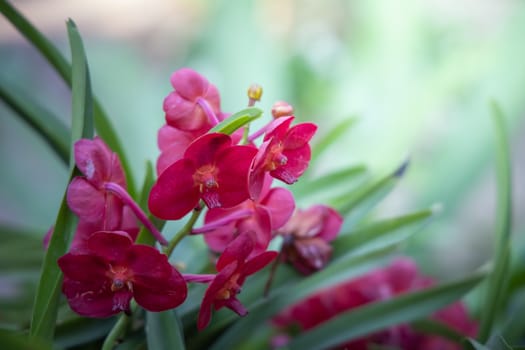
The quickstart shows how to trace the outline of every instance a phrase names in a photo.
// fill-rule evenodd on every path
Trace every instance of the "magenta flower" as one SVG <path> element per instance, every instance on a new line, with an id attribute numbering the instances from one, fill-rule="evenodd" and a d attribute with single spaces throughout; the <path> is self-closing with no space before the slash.
<path id="1" fill-rule="evenodd" d="M 195 131 L 203 129 L 208 129 L 218 123 L 218 118 L 217 116 L 220 112 L 220 98 L 219 93 L 216 87 L 208 82 L 208 80 L 193 70 L 188 68 L 182 68 L 173 73 L 170 80 L 175 91 L 171 92 L 165 99 L 163 105 L 167 124 L 181 130 L 190 131 Z"/>
<path id="2" fill-rule="evenodd" d="M 64 275 L 62 290 L 68 300 L 70 307 L 80 315 L 90 317 L 107 317 L 123 311 L 130 313 L 130 298 L 135 298 L 136 302 L 145 309 L 151 311 L 161 311 L 174 308 L 179 305 L 185 300 L 187 293 L 186 283 L 178 271 L 170 265 L 166 256 L 150 246 L 134 244 L 129 236 L 123 231 L 101 231 L 93 234 L 87 239 L 85 251 L 81 254 L 69 253 L 58 259 L 58 264 Z"/>
<path id="3" fill-rule="evenodd" d="M 113 230 L 119 227 L 122 219 L 122 211 L 123 205 L 121 200 L 113 194 L 107 192 L 104 187 L 104 183 L 111 182 L 117 184 L 125 189 L 126 187 L 125 176 L 118 156 L 108 148 L 100 138 L 96 137 L 92 140 L 86 139 L 82 139 L 76 142 L 74 147 L 74 151 L 77 168 L 86 176 L 82 177 L 75 177 L 70 184 L 67 191 L 67 201 L 69 208 L 83 220 L 92 223 L 103 223 L 104 229 Z"/>
<path id="4" fill-rule="evenodd" d="M 327 264 L 332 252 L 332 248 L 329 243 L 337 237 L 342 225 L 343 219 L 339 213 L 332 208 L 322 205 L 315 205 L 306 210 L 298 209 L 287 223 L 275 233 L 283 236 L 284 240 L 282 250 L 284 259 L 294 265 L 297 270 L 304 274 L 310 274 L 321 269 Z"/>
<path id="5" fill-rule="evenodd" d="M 82 177 L 77 176 L 70 183 L 67 192 L 67 202 L 70 209 L 79 217 L 80 221 L 85 223 L 96 230 L 104 230 L 110 231 L 121 230 L 126 226 L 122 221 L 132 222 L 128 214 L 125 218 L 123 213 L 130 214 L 125 208 L 129 208 L 133 213 L 155 237 L 160 243 L 166 246 L 167 242 L 156 228 L 149 220 L 146 215 L 126 191 L 125 176 L 117 155 L 109 149 L 107 145 L 99 138 L 95 136 L 94 140 L 82 139 L 76 142 L 74 147 L 75 159 L 78 169 L 86 176 Z M 84 230 L 80 232 L 88 232 Z"/>
<path id="6" fill-rule="evenodd" d="M 223 307 L 227 307 L 241 316 L 245 316 L 248 312 L 236 297 L 247 276 L 252 275 L 266 266 L 277 256 L 277 252 L 265 252 L 247 260 L 253 249 L 253 241 L 248 235 L 242 234 L 235 239 L 224 251 L 219 258 L 216 264 L 216 268 L 218 273 L 210 283 L 205 293 L 198 316 L 197 326 L 199 330 L 203 329 L 209 324 L 211 317 L 212 307 L 217 310 Z"/>
<path id="7" fill-rule="evenodd" d="M 283 311 L 273 319 L 274 324 L 280 327 L 298 325 L 303 332 L 315 327 L 343 312 L 374 302 L 391 298 L 396 295 L 427 288 L 433 284 L 432 280 L 420 274 L 415 263 L 411 259 L 401 258 L 392 263 L 389 267 L 376 270 L 364 275 L 318 292 Z M 401 349 L 412 350 L 432 350 L 436 349 L 459 350 L 460 346 L 442 338 L 418 333 L 407 325 L 399 325 L 362 338 L 348 342 L 337 347 L 343 349 L 367 350 L 369 344 L 397 347 Z M 432 318 L 440 321 L 466 336 L 475 337 L 477 330 L 477 324 L 470 319 L 463 304 L 457 302 L 435 313 Z M 282 343 L 282 339 L 278 340 Z"/>
<path id="8" fill-rule="evenodd" d="M 183 157 L 164 170 L 151 190 L 148 203 L 151 213 L 162 219 L 180 219 L 198 205 L 199 200 L 203 199 L 206 205 L 210 208 L 235 206 L 248 198 L 248 174 L 250 165 L 256 152 L 255 148 L 248 146 L 233 146 L 230 136 L 218 133 L 204 135 L 195 140 L 186 150 Z"/>
<path id="9" fill-rule="evenodd" d="M 266 131 L 264 141 L 260 147 L 252 166 L 252 174 L 250 180 L 250 192 L 253 197 L 257 197 L 262 187 L 265 172 L 269 172 L 271 176 L 280 180 L 288 184 L 294 184 L 307 168 L 310 160 L 311 152 L 309 142 L 318 127 L 312 123 L 302 123 L 289 128 L 294 117 L 282 117 L 274 120 Z"/>
<path id="10" fill-rule="evenodd" d="M 204 226 L 193 231 L 193 233 L 204 233 L 204 239 L 211 250 L 218 252 L 222 252 L 235 237 L 242 233 L 246 232 L 251 235 L 255 245 L 252 254 L 256 254 L 266 250 L 272 237 L 272 232 L 285 224 L 291 216 L 295 207 L 295 202 L 292 193 L 286 189 L 282 188 L 276 188 L 270 189 L 272 178 L 267 175 L 260 197 L 256 200 L 249 199 L 234 207 L 225 209 L 221 208 L 210 209 L 206 214 L 204 222 Z"/>

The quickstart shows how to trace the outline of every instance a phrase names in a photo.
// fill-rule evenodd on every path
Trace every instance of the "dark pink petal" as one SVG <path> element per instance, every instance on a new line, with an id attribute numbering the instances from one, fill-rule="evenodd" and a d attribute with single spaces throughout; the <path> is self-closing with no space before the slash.
<path id="1" fill-rule="evenodd" d="M 151 190 L 148 202 L 149 209 L 152 214 L 160 218 L 167 220 L 173 220 L 180 219 L 193 209 L 198 203 L 200 196 L 199 188 L 194 184 L 193 175 L 196 169 L 191 160 L 181 159 L 170 166 L 161 174 Z"/>
<path id="2" fill-rule="evenodd" d="M 92 222 L 102 220 L 105 212 L 105 201 L 106 193 L 97 188 L 89 181 L 85 178 L 81 177 L 75 177 L 68 186 L 67 193 L 67 202 L 70 209 L 78 216 L 84 220 Z"/>
<path id="3" fill-rule="evenodd" d="M 185 99 L 194 101 L 197 97 L 202 96 L 207 92 L 209 84 L 208 80 L 201 75 L 195 71 L 189 68 L 182 68 L 172 73 L 170 80 L 172 85 L 177 92 Z"/>
<path id="4" fill-rule="evenodd" d="M 407 291 L 421 288 L 417 285 L 419 278 L 420 273 L 416 264 L 412 259 L 402 257 L 397 259 L 393 261 L 389 267 L 385 269 L 387 281 L 388 284 L 391 285 L 396 294 L 402 291 Z"/>
<path id="5" fill-rule="evenodd" d="M 329 242 L 335 239 L 339 233 L 343 222 L 342 216 L 335 210 L 327 206 L 321 205 L 317 205 L 319 206 L 314 206 L 307 210 L 308 213 L 312 213 L 312 215 L 317 215 L 316 212 L 320 211 L 319 215 L 321 216 L 323 222 L 321 231 L 315 237 L 321 238 L 327 242 Z"/>
<path id="6" fill-rule="evenodd" d="M 263 268 L 271 262 L 279 253 L 273 251 L 269 251 L 260 254 L 252 258 L 246 262 L 243 268 L 243 275 L 246 276 L 253 274 Z"/>
<path id="7" fill-rule="evenodd" d="M 135 244 L 129 248 L 126 257 L 126 264 L 133 272 L 135 278 L 146 278 L 156 280 L 168 279 L 172 274 L 172 267 L 170 264 L 166 255 L 161 253 L 153 247 L 140 244 Z"/>
<path id="8" fill-rule="evenodd" d="M 226 266 L 231 263 L 236 261 L 243 263 L 246 259 L 251 253 L 253 249 L 254 243 L 251 237 L 247 234 L 241 234 L 230 243 L 221 255 L 216 263 L 216 267 L 219 272 Z"/>
<path id="9" fill-rule="evenodd" d="M 190 131 L 199 130 L 210 126 L 207 116 L 201 108 L 197 105 L 195 101 L 191 101 L 184 98 L 177 92 L 171 92 L 165 99 L 163 103 L 163 108 L 165 115 L 166 123 L 175 128 L 186 131 Z"/>
<path id="10" fill-rule="evenodd" d="M 204 234 L 204 239 L 207 245 L 212 251 L 219 252 L 223 252 L 227 246 L 234 238 L 237 232 L 234 221 L 231 224 L 225 225 L 214 230 Z"/>
<path id="11" fill-rule="evenodd" d="M 184 131 L 175 128 L 168 125 L 165 125 L 159 129 L 158 136 L 158 145 L 161 153 L 157 161 L 157 174 L 161 174 L 165 169 L 175 162 L 183 157 L 184 153 L 190 144 L 199 136 L 205 133 L 207 130 L 198 131 L 194 132 Z"/>
<path id="12" fill-rule="evenodd" d="M 289 190 L 282 188 L 275 188 L 271 189 L 261 202 L 261 205 L 265 207 L 268 211 L 270 215 L 271 223 L 271 229 L 275 230 L 279 228 L 285 224 L 290 218 L 294 211 L 295 207 L 295 201 L 293 195 Z"/>
<path id="13" fill-rule="evenodd" d="M 274 138 L 280 141 L 284 139 L 287 132 L 294 118 L 293 115 L 289 117 L 283 117 L 274 119 L 268 127 L 265 134 L 264 141 Z"/>
<path id="14" fill-rule="evenodd" d="M 103 283 L 108 265 L 103 259 L 97 256 L 80 254 L 79 255 L 69 253 L 59 258 L 57 262 L 65 277 L 83 283 L 87 286 L 90 286 L 94 289 L 100 288 L 102 283 Z"/>
<path id="15" fill-rule="evenodd" d="M 100 231 L 92 234 L 87 241 L 87 247 L 94 255 L 102 258 L 109 262 L 124 262 L 128 253 L 128 250 L 132 247 L 133 242 L 130 236 L 125 231 Z"/>
<path id="16" fill-rule="evenodd" d="M 248 187 L 248 180 L 249 170 L 252 161 L 257 151 L 254 147 L 248 146 L 233 146 L 226 149 L 218 155 L 217 161 L 218 175 L 218 192 L 221 205 L 225 207 L 231 207 L 239 204 L 249 198 Z"/>
<path id="17" fill-rule="evenodd" d="M 287 161 L 286 165 L 279 167 L 272 171 L 270 171 L 270 175 L 283 181 L 288 184 L 292 184 L 297 181 L 300 176 L 304 173 L 308 167 L 309 162 L 311 157 L 311 153 L 310 148 L 308 144 L 304 146 L 293 150 L 284 149 L 282 153 L 287 157 Z"/>
<path id="18" fill-rule="evenodd" d="M 332 247 L 325 241 L 319 238 L 304 238 L 306 239 L 295 240 L 293 246 L 297 252 L 291 255 L 289 259 L 296 268 L 303 274 L 310 274 L 323 268 L 328 262 L 332 252 Z"/>
<path id="19" fill-rule="evenodd" d="M 78 222 L 77 228 L 74 235 L 73 240 L 70 247 L 70 252 L 77 254 L 89 254 L 89 249 L 87 246 L 87 241 L 92 234 L 103 229 L 99 222 L 88 222 L 84 220 L 80 219 Z"/>
<path id="20" fill-rule="evenodd" d="M 180 305 L 186 299 L 187 293 L 187 286 L 181 274 L 174 268 L 170 266 L 170 270 L 171 274 L 162 278 L 155 278 L 158 276 L 152 276 L 149 278 L 145 278 L 145 275 L 135 276 L 133 286 L 133 295 L 138 304 L 147 310 L 157 312 L 172 309 Z"/>
<path id="21" fill-rule="evenodd" d="M 139 228 L 137 222 L 137 218 L 133 212 L 128 206 L 124 206 L 122 212 L 122 219 L 120 227 L 120 230 L 127 232 L 133 241 L 135 241 L 137 237 L 139 232 Z"/>
<path id="22" fill-rule="evenodd" d="M 237 231 L 241 234 L 245 233 L 250 236 L 254 244 L 253 250 L 250 255 L 253 255 L 266 250 L 272 238 L 271 219 L 267 210 L 262 207 L 257 207 L 251 216 L 238 222 L 237 227 Z"/>
<path id="23" fill-rule="evenodd" d="M 229 299 L 225 300 L 225 306 L 227 307 L 242 317 L 247 315 L 248 313 L 247 309 L 245 308 L 237 298 L 234 297 Z"/>
<path id="24" fill-rule="evenodd" d="M 231 145 L 231 139 L 228 135 L 220 133 L 210 133 L 201 136 L 192 142 L 184 154 L 184 158 L 191 159 L 194 163 L 196 167 L 209 164 L 213 164 L 218 154 L 225 149 L 229 148 Z"/>
<path id="25" fill-rule="evenodd" d="M 132 297 L 131 291 L 122 291 L 119 293 L 113 293 L 110 288 L 111 284 L 109 280 L 104 280 L 102 275 L 101 280 L 106 281 L 100 288 L 93 289 L 92 285 L 88 285 L 65 277 L 62 286 L 62 290 L 65 295 L 72 310 L 83 316 L 100 318 L 107 317 L 117 314 L 122 311 L 129 309 L 129 303 Z"/>
<path id="26" fill-rule="evenodd" d="M 208 210 L 205 217 L 205 223 L 202 227 L 192 230 L 192 234 L 206 233 L 213 231 L 222 227 L 238 221 L 238 220 L 246 218 L 252 215 L 253 210 L 245 209 L 245 208 L 242 202 L 240 205 L 230 208 L 216 208 Z M 210 215 L 210 211 L 215 212 Z"/>
<path id="27" fill-rule="evenodd" d="M 303 123 L 293 126 L 295 127 L 290 128 L 284 140 L 284 149 L 295 149 L 303 146 L 308 143 L 315 133 L 317 129 L 316 125 L 312 123 Z"/>
<path id="28" fill-rule="evenodd" d="M 74 146 L 75 161 L 78 168 L 86 177 L 90 181 L 99 186 L 104 181 L 108 179 L 111 172 L 111 152 L 107 146 L 97 137 L 93 140 L 87 139 L 81 139 L 76 142 Z"/>

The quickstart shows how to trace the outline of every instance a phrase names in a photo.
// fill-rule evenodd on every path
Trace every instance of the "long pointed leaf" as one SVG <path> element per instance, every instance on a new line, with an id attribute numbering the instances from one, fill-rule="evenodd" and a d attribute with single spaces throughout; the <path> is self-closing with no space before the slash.
<path id="1" fill-rule="evenodd" d="M 327 133 L 326 135 L 316 142 L 312 148 L 312 161 L 314 161 L 322 154 L 327 150 L 329 146 L 336 142 L 339 138 L 346 134 L 350 127 L 354 125 L 357 119 L 354 117 L 350 117 L 340 122 Z"/>
<path id="2" fill-rule="evenodd" d="M 72 70 L 70 65 L 58 49 L 19 12 L 7 0 L 0 0 L 0 11 L 11 23 L 48 61 L 67 84 L 72 87 Z M 94 122 L 97 132 L 110 148 L 118 154 L 125 172 L 126 176 L 128 190 L 133 197 L 135 192 L 135 185 L 130 166 L 129 161 L 125 154 L 124 149 L 110 120 L 106 113 L 97 99 L 94 98 L 93 113 Z"/>
<path id="3" fill-rule="evenodd" d="M 43 264 L 40 279 L 37 290 L 31 323 L 30 333 L 31 337 L 47 340 L 51 340 L 54 334 L 62 275 L 57 263 L 59 257 L 66 253 L 69 243 L 76 226 L 76 216 L 68 209 L 65 194 L 55 223 L 54 232 L 50 240 Z M 71 135 L 71 151 L 75 142 L 82 137 L 93 137 L 92 107 L 92 103 L 88 71 L 83 46 L 79 35 L 73 22 L 69 21 L 67 25 L 73 60 L 72 108 L 73 116 Z M 70 151 L 70 180 L 75 174 L 73 152 Z"/>
<path id="4" fill-rule="evenodd" d="M 404 173 L 408 165 L 408 161 L 406 161 L 392 173 L 378 180 L 363 186 L 349 193 L 339 196 L 331 201 L 331 203 L 345 218 L 345 225 L 353 224 L 366 214 L 376 203 L 392 190 Z"/>
<path id="5" fill-rule="evenodd" d="M 487 342 L 490 336 L 494 322 L 498 315 L 501 304 L 505 288 L 508 282 L 508 275 L 511 251 L 510 246 L 511 220 L 512 211 L 511 186 L 511 170 L 510 155 L 504 116 L 499 106 L 495 102 L 492 104 L 493 118 L 495 127 L 496 147 L 497 202 L 495 237 L 496 250 L 495 255 L 494 267 L 489 277 L 483 311 L 481 318 L 478 340 L 483 343 Z"/>
<path id="6" fill-rule="evenodd" d="M 48 110 L 41 106 L 21 90 L 12 84 L 8 86 L 0 80 L 0 98 L 45 140 L 59 157 L 67 164 L 69 160 L 69 148 L 70 138 L 68 128 L 54 115 Z"/>
<path id="7" fill-rule="evenodd" d="M 232 115 L 215 126 L 209 132 L 218 132 L 227 134 L 231 134 L 240 128 L 254 120 L 258 118 L 262 115 L 262 110 L 256 107 L 249 107 L 238 112 Z"/>
<path id="8" fill-rule="evenodd" d="M 343 313 L 337 317 L 329 320 L 315 328 L 301 334 L 288 345 L 290 349 L 299 349 L 303 350 L 327 348 L 358 338 L 397 324 L 409 322 L 422 318 L 457 300 L 480 282 L 485 276 L 480 274 L 475 274 L 464 279 L 425 290 L 399 296 L 392 299 L 363 306 Z"/>
<path id="9" fill-rule="evenodd" d="M 161 312 L 147 312 L 146 317 L 146 331 L 148 347 L 150 349 L 166 350 L 181 349 L 185 349 L 184 335 L 179 321 L 174 311 L 172 310 Z"/>

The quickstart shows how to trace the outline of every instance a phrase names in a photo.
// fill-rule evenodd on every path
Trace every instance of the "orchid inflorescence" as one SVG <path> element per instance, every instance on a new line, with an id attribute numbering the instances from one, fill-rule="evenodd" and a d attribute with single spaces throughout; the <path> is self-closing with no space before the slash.
<path id="1" fill-rule="evenodd" d="M 170 80 L 174 89 L 164 100 L 166 124 L 159 129 L 158 142 L 161 152 L 157 164 L 158 177 L 149 194 L 148 207 L 153 216 L 165 220 L 178 220 L 207 206 L 203 227 L 191 229 L 191 235 L 202 234 L 211 251 L 219 255 L 215 265 L 217 274 L 182 274 L 168 261 L 173 247 L 163 252 L 155 247 L 135 243 L 139 229 L 137 222 L 141 222 L 162 246 L 169 244 L 126 190 L 126 178 L 118 158 L 99 137 L 79 140 L 75 145 L 75 162 L 83 176 L 76 176 L 68 186 L 67 203 L 80 220 L 69 252 L 57 261 L 65 277 L 62 289 L 72 309 L 81 315 L 91 317 L 106 317 L 122 312 L 131 313 L 131 299 L 146 310 L 157 311 L 172 309 L 184 302 L 187 294 L 187 283 L 208 283 L 197 324 L 200 330 L 210 323 L 212 305 L 216 310 L 225 306 L 242 316 L 248 312 L 236 297 L 247 276 L 255 273 L 273 261 L 279 253 L 267 250 L 271 240 L 277 235 L 292 234 L 293 228 L 285 232 L 280 229 L 302 214 L 298 210 L 294 215 L 295 203 L 292 193 L 284 188 L 271 188 L 274 178 L 293 185 L 307 169 L 311 154 L 309 142 L 317 129 L 314 123 L 300 123 L 293 126 L 293 107 L 281 101 L 276 104 L 269 123 L 251 135 L 247 135 L 248 125 L 230 134 L 211 131 L 215 126 L 230 116 L 220 110 L 220 99 L 218 89 L 195 71 L 184 67 L 173 74 Z M 314 240 L 333 239 L 341 227 L 342 217 L 330 207 L 320 218 L 312 217 L 308 224 L 315 232 L 301 232 L 297 237 Z M 289 259 L 300 269 L 311 271 L 320 269 L 327 263 L 329 252 L 325 242 L 319 250 L 316 243 L 299 260 L 297 252 L 288 254 L 289 249 L 284 251 L 283 259 Z M 256 85 L 249 88 L 249 106 L 261 98 L 262 88 Z M 325 227 L 331 232 L 324 236 L 317 233 Z M 258 147 L 255 142 L 261 137 Z"/>
<path id="2" fill-rule="evenodd" d="M 62 290 L 72 310 L 85 317 L 107 317 L 123 312 L 128 315 L 133 312 L 132 299 L 145 310 L 156 312 L 176 308 L 184 302 L 188 293 L 187 283 L 207 283 L 197 320 L 197 330 L 204 330 L 211 321 L 213 309 L 229 308 L 242 317 L 249 312 L 237 297 L 248 276 L 253 275 L 271 263 L 287 262 L 303 275 L 309 275 L 324 268 L 329 262 L 332 251 L 331 243 L 341 231 L 343 217 L 333 208 L 319 203 L 306 209 L 297 208 L 292 192 L 284 187 L 272 187 L 274 178 L 291 186 L 307 171 L 311 156 L 310 142 L 318 126 L 312 123 L 294 124 L 293 106 L 281 100 L 273 105 L 271 121 L 250 135 L 248 123 L 240 124 L 236 129 L 221 133 L 220 123 L 227 121 L 230 115 L 221 111 L 219 90 L 201 75 L 191 69 L 183 68 L 172 74 L 171 83 L 174 89 L 164 100 L 165 123 L 158 132 L 158 145 L 161 151 L 156 168 L 158 176 L 149 193 L 147 205 L 151 215 L 163 220 L 179 220 L 191 214 L 190 227 L 182 235 L 202 235 L 209 250 L 215 273 L 190 274 L 181 272 L 168 260 L 182 237 L 177 234 L 171 241 L 167 241 L 126 190 L 126 177 L 117 155 L 99 138 L 79 140 L 74 146 L 76 166 L 84 176 L 77 176 L 70 183 L 67 192 L 67 205 L 80 219 L 69 252 L 57 260 L 64 276 Z M 291 324 L 307 330 L 349 309 L 398 294 L 431 286 L 429 280 L 419 276 L 412 262 L 401 260 L 389 267 L 324 290 L 284 310 L 273 318 L 274 326 L 282 332 L 272 340 L 275 346 L 286 345 L 288 338 L 286 331 Z M 370 341 L 384 345 L 416 344 L 422 348 L 432 348 L 424 342 L 440 345 L 439 340 L 416 337 L 410 328 L 402 326 L 347 344 L 356 349 Z M 471 324 L 463 307 L 457 304 L 435 316 L 454 327 L 459 321 L 458 331 L 468 334 L 475 332 L 475 324 Z M 160 246 L 136 243 L 140 222 L 152 235 Z M 262 87 L 253 84 L 248 90 L 249 108 L 261 99 Z M 269 251 L 270 242 L 280 236 L 280 251 Z M 199 215 L 205 211 L 201 227 L 193 227 Z"/>

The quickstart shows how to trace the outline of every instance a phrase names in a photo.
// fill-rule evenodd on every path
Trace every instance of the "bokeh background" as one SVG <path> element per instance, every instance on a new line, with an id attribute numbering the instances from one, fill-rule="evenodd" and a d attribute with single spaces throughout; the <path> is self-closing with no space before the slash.
<path id="1" fill-rule="evenodd" d="M 220 89 L 223 110 L 233 112 L 247 106 L 246 89 L 253 81 L 265 87 L 261 107 L 268 113 L 275 100 L 286 100 L 294 105 L 297 119 L 318 122 L 320 135 L 344 119 L 355 118 L 351 131 L 330 148 L 315 171 L 318 175 L 353 164 L 366 164 L 377 177 L 392 171 L 408 157 L 411 165 L 400 184 L 374 211 L 378 217 L 394 216 L 438 203 L 442 214 L 406 245 L 407 253 L 417 258 L 427 273 L 448 279 L 483 265 L 491 256 L 495 201 L 493 146 L 490 100 L 497 100 L 506 114 L 512 141 L 515 209 L 514 232 L 517 243 L 524 232 L 524 225 L 525 121 L 525 2 L 518 0 L 438 0 L 352 1 L 274 0 L 256 1 L 152 0 L 74 1 L 58 0 L 25 0 L 12 2 L 69 57 L 65 20 L 72 17 L 84 37 L 94 91 L 111 117 L 131 159 L 132 167 L 139 181 L 143 178 L 145 161 L 157 159 L 156 132 L 163 123 L 162 100 L 170 92 L 169 76 L 174 70 L 186 66 L 198 70 Z M 28 235 L 42 237 L 54 221 L 65 187 L 67 170 L 46 144 L 0 101 L 0 227 L 13 227 Z M 70 124 L 70 91 L 37 52 L 4 19 L 0 17 L 0 79 L 19 88 Z M 13 295 L 12 283 L 0 283 L 0 295 Z M 21 278 L 0 270 L 3 282 Z M 6 251 L 15 248 L 1 244 Z"/>

